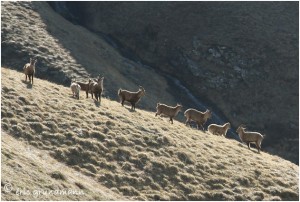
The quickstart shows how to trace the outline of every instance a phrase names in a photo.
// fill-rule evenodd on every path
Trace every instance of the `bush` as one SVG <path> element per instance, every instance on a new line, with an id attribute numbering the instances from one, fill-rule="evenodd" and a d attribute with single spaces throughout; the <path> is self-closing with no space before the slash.
<path id="1" fill-rule="evenodd" d="M 61 180 L 65 181 L 66 179 L 65 175 L 63 174 L 59 171 L 55 171 L 51 173 L 50 172 L 50 176 L 55 179 L 60 180 Z"/>

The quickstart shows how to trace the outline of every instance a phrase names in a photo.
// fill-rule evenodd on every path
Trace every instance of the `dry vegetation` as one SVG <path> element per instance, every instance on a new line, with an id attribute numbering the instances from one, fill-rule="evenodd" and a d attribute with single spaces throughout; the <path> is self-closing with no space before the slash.
<path id="1" fill-rule="evenodd" d="M 1 178 L 2 192 L 1 200 L 75 200 L 126 200 L 125 197 L 111 191 L 90 177 L 86 176 L 63 164 L 54 159 L 45 151 L 40 150 L 24 142 L 17 140 L 5 132 L 2 131 L 1 141 L 2 143 L 1 155 L 2 174 Z M 12 190 L 10 193 L 2 187 L 8 184 L 11 184 Z M 51 194 L 50 190 L 54 192 Z M 60 193 L 57 191 L 63 191 Z"/>
<path id="2" fill-rule="evenodd" d="M 27 142 L 41 151 L 48 152 L 52 157 L 68 166 L 64 171 L 67 181 L 71 175 L 71 168 L 89 177 L 93 178 L 100 184 L 105 186 L 117 195 L 122 195 L 132 200 L 299 200 L 298 175 L 298 166 L 290 162 L 263 152 L 259 155 L 254 149 L 248 150 L 247 146 L 236 141 L 217 136 L 210 135 L 187 127 L 182 123 L 175 121 L 173 125 L 169 124 L 167 119 L 155 117 L 155 112 L 150 112 L 139 110 L 131 111 L 128 106 L 122 107 L 120 103 L 107 99 L 103 99 L 100 106 L 90 98 L 86 99 L 82 92 L 79 100 L 73 99 L 71 89 L 36 78 L 33 87 L 24 81 L 24 74 L 2 67 L 2 95 L 2 106 L 1 110 L 3 130 L 19 140 Z M 7 166 L 9 156 L 19 157 L 19 164 L 24 164 L 23 159 L 18 156 L 14 146 L 9 150 L 5 150 L 3 163 Z M 21 166 L 21 172 L 27 173 L 26 168 L 35 171 L 40 167 Z M 11 179 L 9 172 L 4 172 L 2 179 Z M 11 195 L 2 194 L 3 199 L 14 200 Z M 47 186 L 48 177 L 39 186 Z M 25 197 L 21 199 L 32 199 Z"/>

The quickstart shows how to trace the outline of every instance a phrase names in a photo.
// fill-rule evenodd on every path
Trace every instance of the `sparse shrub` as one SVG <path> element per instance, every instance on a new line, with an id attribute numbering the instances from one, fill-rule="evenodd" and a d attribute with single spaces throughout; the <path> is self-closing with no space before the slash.
<path id="1" fill-rule="evenodd" d="M 9 128 L 7 123 L 3 123 L 2 121 L 1 126 L 1 128 L 4 130 L 8 130 Z"/>
<path id="2" fill-rule="evenodd" d="M 94 138 L 98 139 L 98 140 L 102 141 L 107 137 L 105 135 L 97 131 L 93 130 L 90 134 L 91 137 Z"/>
<path id="3" fill-rule="evenodd" d="M 82 189 L 86 189 L 86 187 L 82 184 L 80 182 L 76 182 L 74 183 L 78 188 Z"/>
<path id="4" fill-rule="evenodd" d="M 21 104 L 26 104 L 27 105 L 31 103 L 27 100 L 27 98 L 20 96 L 17 98 L 23 103 Z"/>
<path id="5" fill-rule="evenodd" d="M 132 168 L 130 164 L 126 162 L 124 164 L 123 162 L 122 168 L 121 166 L 122 170 L 128 171 L 131 171 Z"/>
<path id="6" fill-rule="evenodd" d="M 22 130 L 20 126 L 18 125 L 13 125 L 10 130 L 10 133 L 14 135 L 16 137 L 21 137 L 22 135 Z"/>
<path id="7" fill-rule="evenodd" d="M 115 123 L 109 120 L 107 121 L 106 122 L 106 126 L 111 129 L 114 125 L 115 127 Z"/>
<path id="8" fill-rule="evenodd" d="M 170 141 L 168 137 L 164 136 L 163 137 L 159 137 L 155 140 L 159 143 L 157 144 L 164 145 L 170 145 Z"/>
<path id="9" fill-rule="evenodd" d="M 33 135 L 29 132 L 25 131 L 23 134 L 24 138 L 25 138 L 30 141 L 31 141 L 35 139 Z"/>
<path id="10" fill-rule="evenodd" d="M 73 144 L 73 142 L 69 140 L 65 140 L 64 143 L 64 144 L 68 146 L 72 146 Z"/>
<path id="11" fill-rule="evenodd" d="M 245 177 L 238 177 L 237 180 L 238 181 L 240 185 L 248 187 L 249 185 L 250 187 L 250 183 L 249 180 Z"/>
<path id="12" fill-rule="evenodd" d="M 146 186 L 150 186 L 153 182 L 153 179 L 151 177 L 147 176 L 145 177 L 144 178 L 144 182 L 143 182 Z"/>
<path id="13" fill-rule="evenodd" d="M 199 193 L 194 193 L 192 194 L 188 194 L 188 200 L 195 201 L 203 201 L 207 199 L 201 194 Z"/>
<path id="14" fill-rule="evenodd" d="M 83 167 L 87 169 L 93 173 L 97 173 L 97 169 L 96 168 L 93 164 L 89 163 L 87 165 L 86 163 Z"/>
<path id="15" fill-rule="evenodd" d="M 127 146 L 129 141 L 128 140 L 126 137 L 122 136 L 118 136 L 117 135 L 116 140 L 119 144 L 123 146 Z"/>
<path id="16" fill-rule="evenodd" d="M 119 190 L 115 187 L 112 187 L 110 190 L 118 194 L 120 194 Z"/>
<path id="17" fill-rule="evenodd" d="M 184 152 L 180 152 L 182 151 L 178 152 L 177 153 L 178 158 L 184 163 L 187 164 L 194 164 L 194 159 L 192 159 L 191 155 L 189 155 Z"/>
<path id="18" fill-rule="evenodd" d="M 137 145 L 145 146 L 145 144 L 143 140 L 143 139 L 140 138 L 136 138 L 132 140 L 136 146 Z"/>
<path id="19" fill-rule="evenodd" d="M 264 198 L 264 193 L 262 192 L 257 191 L 253 193 L 254 197 L 255 200 L 258 201 L 262 201 Z"/>
<path id="20" fill-rule="evenodd" d="M 37 133 L 41 133 L 43 130 L 43 125 L 39 122 L 33 122 L 29 123 L 30 126 L 32 130 L 33 130 Z"/>
<path id="21" fill-rule="evenodd" d="M 181 179 L 185 182 L 190 182 L 195 180 L 195 177 L 193 175 L 185 173 L 182 173 L 180 176 Z"/>
<path id="22" fill-rule="evenodd" d="M 167 168 L 169 175 L 176 175 L 179 171 L 178 167 L 177 167 L 173 165 L 172 165 Z"/>
<path id="23" fill-rule="evenodd" d="M 228 199 L 224 193 L 218 192 L 217 193 L 213 193 L 211 194 L 211 198 L 210 199 L 217 201 L 221 201 L 228 200 Z"/>
<path id="24" fill-rule="evenodd" d="M 108 140 L 106 139 L 105 141 L 107 146 L 110 147 L 117 147 L 118 145 L 116 141 L 112 140 Z"/>
<path id="25" fill-rule="evenodd" d="M 176 165 L 180 168 L 184 168 L 186 166 L 181 162 L 177 162 Z"/>
<path id="26" fill-rule="evenodd" d="M 105 127 L 102 128 L 102 132 L 105 134 L 106 134 L 111 130 L 105 126 Z"/>
<path id="27" fill-rule="evenodd" d="M 123 186 L 118 189 L 126 196 L 138 196 L 140 195 L 138 191 L 132 187 L 128 186 Z"/>
<path id="28" fill-rule="evenodd" d="M 118 148 L 118 149 L 113 151 L 114 158 L 117 160 L 124 161 L 129 160 L 129 159 L 131 155 L 130 151 L 124 148 Z"/>
<path id="29" fill-rule="evenodd" d="M 141 151 L 140 152 L 144 150 L 144 147 L 137 145 L 133 147 L 135 148 L 134 149 L 137 151 Z"/>
<path id="30" fill-rule="evenodd" d="M 243 201 L 247 200 L 245 196 L 243 195 L 238 194 L 237 196 L 235 193 L 234 198 L 234 200 L 237 201 Z"/>
<path id="31" fill-rule="evenodd" d="M 152 182 L 150 185 L 151 188 L 155 190 L 160 190 L 161 189 L 159 185 L 160 184 L 155 183 L 157 182 Z"/>
<path id="32" fill-rule="evenodd" d="M 65 175 L 63 174 L 59 171 L 55 171 L 51 173 L 50 174 L 50 175 L 52 178 L 65 181 L 66 179 Z"/>
<path id="33" fill-rule="evenodd" d="M 10 111 L 6 112 L 6 117 L 10 118 L 14 117 L 14 113 L 12 112 L 8 112 Z"/>
<path id="34" fill-rule="evenodd" d="M 1 116 L 1 123 L 7 123 L 9 125 L 10 122 L 8 118 L 5 118 Z"/>
<path id="35" fill-rule="evenodd" d="M 294 201 L 299 200 L 299 193 L 297 193 L 290 189 L 285 189 L 280 192 L 279 193 L 279 197 L 280 195 L 281 199 L 285 201 L 288 200 Z"/>
<path id="36" fill-rule="evenodd" d="M 149 160 L 149 159 L 146 153 L 139 153 L 137 156 L 141 162 L 142 161 L 144 163 L 148 162 L 146 161 Z"/>
<path id="37" fill-rule="evenodd" d="M 11 120 L 10 118 L 10 124 L 13 125 L 17 125 L 18 124 L 18 120 L 16 118 L 12 118 Z"/>
<path id="38" fill-rule="evenodd" d="M 184 182 L 179 182 L 178 184 L 180 188 L 185 194 L 189 194 L 193 192 L 194 191 L 193 187 L 188 184 L 182 183 Z"/>
<path id="39" fill-rule="evenodd" d="M 180 193 L 178 193 L 178 191 L 175 193 L 171 193 L 170 196 L 170 200 L 173 201 L 187 201 L 188 199 L 186 196 L 188 195 L 184 195 Z"/>
<path id="40" fill-rule="evenodd" d="M 54 133 L 58 132 L 58 128 L 55 122 L 53 121 L 47 121 L 42 123 L 50 129 L 50 132 Z"/>
<path id="41" fill-rule="evenodd" d="M 40 144 L 36 142 L 30 142 L 31 145 L 37 147 L 40 145 L 42 144 L 40 142 Z"/>

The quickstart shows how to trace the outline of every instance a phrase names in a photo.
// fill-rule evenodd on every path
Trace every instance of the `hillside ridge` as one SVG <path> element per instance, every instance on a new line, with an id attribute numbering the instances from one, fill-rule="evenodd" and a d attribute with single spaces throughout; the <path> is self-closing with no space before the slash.
<path id="1" fill-rule="evenodd" d="M 211 135 L 186 126 L 182 123 L 175 120 L 171 125 L 165 117 L 156 117 L 154 112 L 140 110 L 138 103 L 136 111 L 131 111 L 129 106 L 122 107 L 120 103 L 103 97 L 100 105 L 90 98 L 85 99 L 85 93 L 81 92 L 79 100 L 74 99 L 69 88 L 36 78 L 33 86 L 24 81 L 24 74 L 19 72 L 2 67 L 1 71 L 2 75 L 2 91 L 1 95 L 2 103 L 2 130 L 16 138 L 40 149 L 48 151 L 52 157 L 85 175 L 93 177 L 97 181 L 117 194 L 128 197 L 132 200 L 299 200 L 298 178 L 298 166 L 281 158 L 265 153 L 263 147 L 260 155 L 253 147 L 250 151 L 244 144 L 223 137 Z M 140 102 L 146 101 L 144 97 Z"/>

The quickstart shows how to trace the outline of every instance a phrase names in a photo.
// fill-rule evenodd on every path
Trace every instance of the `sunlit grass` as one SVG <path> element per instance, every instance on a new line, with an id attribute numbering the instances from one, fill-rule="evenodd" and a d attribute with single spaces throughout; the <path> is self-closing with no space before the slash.
<path id="1" fill-rule="evenodd" d="M 131 111 L 129 106 L 123 107 L 116 101 L 103 98 L 99 107 L 91 98 L 86 99 L 84 93 L 80 93 L 80 100 L 71 98 L 71 89 L 38 79 L 36 79 L 32 88 L 27 88 L 27 84 L 23 82 L 23 74 L 2 67 L 2 110 L 2 129 L 14 137 L 26 142 L 40 149 L 50 152 L 51 156 L 70 167 L 97 180 L 100 184 L 105 186 L 116 193 L 129 197 L 134 200 L 277 200 L 298 200 L 298 166 L 290 162 L 263 152 L 259 155 L 254 149 L 248 150 L 247 146 L 233 140 L 211 135 L 186 126 L 176 120 L 172 126 L 165 117 L 156 117 L 154 112 L 139 110 Z M 60 174 L 56 172 L 55 177 L 62 178 Z"/>

